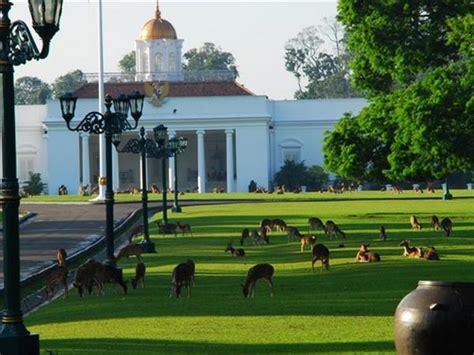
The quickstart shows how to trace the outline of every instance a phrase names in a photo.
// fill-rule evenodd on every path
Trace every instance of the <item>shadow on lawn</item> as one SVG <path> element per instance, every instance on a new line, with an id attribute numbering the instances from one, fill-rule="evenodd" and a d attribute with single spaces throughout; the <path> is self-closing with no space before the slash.
<path id="1" fill-rule="evenodd" d="M 236 344 L 203 342 L 170 340 L 156 340 L 129 338 L 122 339 L 112 338 L 107 339 L 93 338 L 79 339 L 41 340 L 41 347 L 44 352 L 48 350 L 60 354 L 102 354 L 106 353 L 121 354 L 193 353 L 285 353 L 330 353 L 353 352 L 391 352 L 395 351 L 393 342 L 387 341 L 363 342 L 314 343 L 262 344 Z"/>

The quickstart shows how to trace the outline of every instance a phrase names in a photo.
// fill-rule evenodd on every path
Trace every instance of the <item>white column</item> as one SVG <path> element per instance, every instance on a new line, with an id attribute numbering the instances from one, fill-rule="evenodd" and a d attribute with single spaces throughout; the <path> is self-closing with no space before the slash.
<path id="1" fill-rule="evenodd" d="M 225 129 L 226 139 L 226 166 L 227 188 L 227 192 L 233 192 L 234 188 L 234 160 L 233 137 L 233 129 L 227 129 L 226 131 Z"/>
<path id="2" fill-rule="evenodd" d="M 113 188 L 116 192 L 119 188 L 120 183 L 119 178 L 119 156 L 114 146 L 112 148 L 112 159 L 113 179 Z"/>
<path id="3" fill-rule="evenodd" d="M 82 175 L 83 179 L 82 184 L 85 185 L 90 185 L 90 163 L 89 158 L 90 160 L 89 147 L 89 134 L 85 133 L 84 132 L 81 136 L 82 142 Z"/>
<path id="4" fill-rule="evenodd" d="M 169 159 L 168 174 L 168 186 L 170 190 L 173 190 L 174 188 L 174 175 L 175 161 L 174 157 L 170 157 Z M 175 137 L 176 136 L 176 132 L 171 130 L 171 131 L 168 132 L 168 138 L 170 139 Z"/>
<path id="5" fill-rule="evenodd" d="M 270 174 L 269 179 L 269 188 L 272 189 L 274 184 L 273 185 L 273 180 L 275 172 L 275 142 L 275 131 L 273 127 L 273 125 L 272 124 L 269 128 L 269 170 Z"/>
<path id="6" fill-rule="evenodd" d="M 197 184 L 198 182 L 198 190 L 200 194 L 206 191 L 206 178 L 205 155 L 205 149 L 204 138 L 205 130 L 199 130 L 196 132 L 197 136 L 197 145 L 198 179 Z"/>

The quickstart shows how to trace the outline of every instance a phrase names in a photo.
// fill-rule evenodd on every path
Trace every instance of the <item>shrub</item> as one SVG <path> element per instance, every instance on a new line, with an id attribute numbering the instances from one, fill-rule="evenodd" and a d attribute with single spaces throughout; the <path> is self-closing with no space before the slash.
<path id="1" fill-rule="evenodd" d="M 41 179 L 40 173 L 37 173 L 29 172 L 29 179 L 26 183 L 26 185 L 23 189 L 26 194 L 29 195 L 38 195 L 42 193 L 44 189 L 46 184 L 43 183 Z"/>

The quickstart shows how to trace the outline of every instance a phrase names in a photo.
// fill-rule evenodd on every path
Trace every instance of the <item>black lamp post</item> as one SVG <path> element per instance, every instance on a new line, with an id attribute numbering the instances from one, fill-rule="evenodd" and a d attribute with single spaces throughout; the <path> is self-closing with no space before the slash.
<path id="1" fill-rule="evenodd" d="M 18 212 L 20 198 L 16 162 L 15 117 L 14 102 L 15 98 L 14 89 L 14 71 L 13 66 L 23 64 L 33 59 L 37 60 L 46 58 L 49 52 L 49 45 L 52 38 L 59 29 L 59 25 L 62 9 L 63 0 L 29 0 L 29 6 L 33 22 L 33 27 L 44 42 L 40 53 L 27 26 L 23 21 L 17 21 L 11 22 L 8 16 L 12 3 L 7 0 L 0 0 L 0 116 L 2 120 L 3 132 L 2 139 L 3 155 L 2 159 L 3 173 L 1 188 L 1 200 L 3 211 L 3 227 L 4 305 L 5 309 L 1 317 L 0 338 L 0 354 L 39 354 L 39 336 L 30 334 L 23 323 L 23 315 L 21 310 L 20 281 L 19 230 Z"/>
<path id="2" fill-rule="evenodd" d="M 443 200 L 452 200 L 453 197 L 452 194 L 449 192 L 448 179 L 446 176 L 445 183 L 445 191 L 442 197 Z"/>
<path id="3" fill-rule="evenodd" d="M 149 154 L 152 154 L 157 148 L 155 141 L 145 138 L 145 127 L 140 127 L 140 139 L 130 139 L 122 149 L 117 148 L 120 141 L 119 136 L 116 134 L 114 143 L 116 146 L 118 152 L 141 154 L 141 159 L 140 163 L 142 182 L 141 180 L 142 188 L 142 206 L 143 216 L 144 240 L 141 244 L 143 251 L 147 253 L 154 253 L 156 252 L 154 243 L 149 239 L 148 216 L 148 199 L 146 165 L 146 160 Z"/>
<path id="4" fill-rule="evenodd" d="M 177 170 L 178 172 L 177 156 L 181 153 L 183 153 L 186 149 L 188 142 L 187 138 L 183 137 L 180 137 L 178 141 L 178 150 L 175 152 L 174 157 L 174 204 L 172 210 L 173 212 L 177 213 L 181 213 L 183 209 L 179 206 L 178 199 L 178 179 Z"/>
<path id="5" fill-rule="evenodd" d="M 92 134 L 100 134 L 105 133 L 106 161 L 106 194 L 105 198 L 106 210 L 106 226 L 107 258 L 104 263 L 115 266 L 114 249 L 113 213 L 114 199 L 114 194 L 112 184 L 112 141 L 115 144 L 120 141 L 120 135 L 122 132 L 135 129 L 142 114 L 143 106 L 144 96 L 137 92 L 129 96 L 121 95 L 114 100 L 110 95 L 106 95 L 105 102 L 106 111 L 104 114 L 97 112 L 89 112 L 75 128 L 70 126 L 71 121 L 74 116 L 77 98 L 68 93 L 60 98 L 62 115 L 70 131 L 85 132 Z M 129 109 L 134 121 L 133 126 L 128 122 L 127 117 Z M 114 112 L 111 111 L 112 103 L 114 106 Z"/>

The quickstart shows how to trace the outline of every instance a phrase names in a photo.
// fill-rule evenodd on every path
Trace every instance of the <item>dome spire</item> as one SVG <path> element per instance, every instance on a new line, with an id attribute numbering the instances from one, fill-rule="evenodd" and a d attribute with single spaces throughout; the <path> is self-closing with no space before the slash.
<path id="1" fill-rule="evenodd" d="M 159 0 L 156 0 L 156 12 L 155 10 L 156 19 L 159 19 L 157 20 L 161 19 L 161 12 L 159 8 Z"/>

